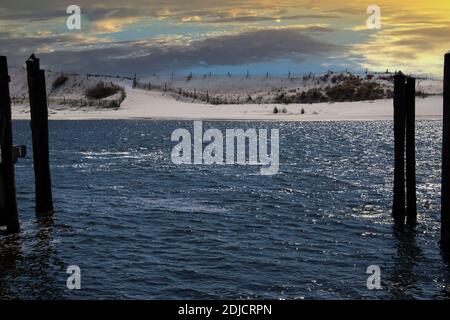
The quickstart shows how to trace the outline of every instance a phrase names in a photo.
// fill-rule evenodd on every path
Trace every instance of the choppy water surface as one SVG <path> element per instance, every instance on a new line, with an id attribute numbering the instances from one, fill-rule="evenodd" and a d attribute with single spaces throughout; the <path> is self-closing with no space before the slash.
<path id="1" fill-rule="evenodd" d="M 390 214 L 392 193 L 393 161 L 392 122 L 273 123 L 269 122 L 204 122 L 204 128 L 279 128 L 281 138 L 280 175 L 261 176 L 256 166 L 175 166 L 170 159 L 172 130 L 182 127 L 192 130 L 193 122 L 128 121 L 50 121 L 53 187 L 56 212 L 53 219 L 37 219 L 34 214 L 34 181 L 31 155 L 17 164 L 17 184 L 22 232 L 18 237 L 0 235 L 0 298 L 117 298 L 172 299 L 261 298 L 292 299 L 445 298 L 449 296 L 450 270 L 439 251 L 440 173 L 441 122 L 419 121 L 417 131 L 419 225 L 416 231 L 394 234 Z M 370 292 L 366 287 L 367 267 L 374 264 L 381 266 L 383 290 Z M 82 270 L 82 291 L 69 291 L 66 287 L 66 267 L 77 264 Z M 29 122 L 17 121 L 14 125 L 15 143 L 30 145 Z"/>

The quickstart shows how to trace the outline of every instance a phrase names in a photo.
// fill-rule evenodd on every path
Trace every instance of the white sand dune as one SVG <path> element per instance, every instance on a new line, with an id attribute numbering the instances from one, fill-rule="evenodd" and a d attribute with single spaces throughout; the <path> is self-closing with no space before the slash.
<path id="1" fill-rule="evenodd" d="M 281 105 L 282 104 L 250 104 L 228 105 L 211 105 L 178 101 L 173 96 L 164 95 L 160 92 L 134 89 L 126 87 L 127 97 L 118 110 L 108 109 L 99 109 L 95 110 L 87 108 L 70 110 L 56 106 L 50 106 L 48 118 L 56 120 L 86 120 L 109 119 L 133 119 L 137 118 L 154 119 L 169 119 L 190 120 L 194 119 L 213 120 L 253 120 L 288 121 L 328 121 L 351 120 L 393 120 L 393 104 L 392 99 L 386 100 L 379 100 L 372 102 L 355 102 Z M 417 119 L 442 119 L 442 96 L 434 96 L 423 99 L 416 98 L 416 113 Z M 13 119 L 29 119 L 29 107 L 13 105 Z M 280 111 L 285 107 L 286 113 L 281 112 L 277 114 L 272 113 L 276 106 Z M 304 108 L 305 114 L 300 113 Z"/>

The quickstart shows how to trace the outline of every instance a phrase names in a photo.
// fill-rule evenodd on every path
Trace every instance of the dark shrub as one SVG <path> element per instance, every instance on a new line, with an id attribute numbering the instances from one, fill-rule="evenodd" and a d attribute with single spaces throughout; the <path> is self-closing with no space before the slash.
<path id="1" fill-rule="evenodd" d="M 354 91 L 355 91 L 354 87 L 349 85 L 344 84 L 340 84 L 333 87 L 327 89 L 326 93 L 330 101 L 335 102 L 351 101 L 354 95 Z"/>
<path id="2" fill-rule="evenodd" d="M 326 93 L 330 102 L 358 101 L 372 100 L 381 99 L 385 97 L 384 90 L 375 82 L 361 82 L 353 80 L 347 80 L 342 83 L 332 87 L 326 88 Z"/>
<path id="3" fill-rule="evenodd" d="M 63 74 L 62 74 L 56 78 L 52 84 L 53 89 L 54 88 L 57 88 L 63 85 L 64 85 L 64 84 L 68 79 L 68 77 Z"/>
<path id="4" fill-rule="evenodd" d="M 330 77 L 330 74 L 328 73 L 320 77 L 320 81 L 325 82 L 327 82 Z"/>
<path id="5" fill-rule="evenodd" d="M 85 91 L 85 95 L 90 99 L 102 99 L 113 95 L 117 93 L 122 90 L 119 86 L 112 84 L 107 86 L 104 82 L 100 81 L 96 86 L 89 88 Z"/>
<path id="6" fill-rule="evenodd" d="M 299 93 L 295 96 L 295 103 L 303 103 L 301 104 L 309 103 L 307 104 L 325 102 L 327 101 L 327 99 L 323 94 L 320 89 L 316 88 L 312 88 L 305 92 Z"/>
<path id="7" fill-rule="evenodd" d="M 280 103 L 287 104 L 292 103 L 294 102 L 294 98 L 293 96 L 289 96 L 284 92 L 282 92 L 276 96 L 275 101 L 276 103 Z"/>

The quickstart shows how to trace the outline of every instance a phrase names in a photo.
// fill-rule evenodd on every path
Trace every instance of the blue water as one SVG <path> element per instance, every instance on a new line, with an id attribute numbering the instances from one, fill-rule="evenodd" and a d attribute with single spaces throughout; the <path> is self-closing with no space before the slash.
<path id="1" fill-rule="evenodd" d="M 204 128 L 267 128 L 280 130 L 280 173 L 275 176 L 260 176 L 258 167 L 233 165 L 200 166 L 196 165 L 177 166 L 171 163 L 170 153 L 174 143 L 170 141 L 171 132 L 178 127 L 192 130 L 193 122 L 131 120 L 127 121 L 50 121 L 51 168 L 56 211 L 53 218 L 36 218 L 34 211 L 34 184 L 31 152 L 15 166 L 22 233 L 18 236 L 0 235 L 0 298 L 163 299 L 271 298 L 276 299 L 441 299 L 450 297 L 450 267 L 439 251 L 440 179 L 441 122 L 419 121 L 417 125 L 417 168 L 419 224 L 416 230 L 394 233 L 391 216 L 393 160 L 392 122 L 329 122 L 305 123 L 259 122 L 204 122 Z M 70 264 L 81 267 L 82 290 L 72 291 L 66 288 L 66 269 Z M 29 122 L 17 120 L 14 124 L 15 144 L 30 144 Z M 382 290 L 367 290 L 368 265 L 380 265 Z"/>

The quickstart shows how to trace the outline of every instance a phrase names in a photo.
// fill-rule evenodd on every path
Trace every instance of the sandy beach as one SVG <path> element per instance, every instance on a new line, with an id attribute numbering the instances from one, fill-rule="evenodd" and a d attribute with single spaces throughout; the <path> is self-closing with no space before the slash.
<path id="1" fill-rule="evenodd" d="M 67 109 L 56 106 L 49 105 L 49 120 L 75 120 L 128 119 L 181 120 L 252 120 L 275 121 L 348 121 L 379 120 L 393 120 L 393 104 L 392 99 L 357 102 L 304 104 L 244 104 L 212 105 L 179 101 L 170 95 L 165 95 L 158 91 L 146 91 L 127 87 L 127 97 L 119 109 L 92 109 L 87 108 L 73 109 Z M 416 98 L 416 119 L 442 119 L 442 96 L 434 96 L 423 99 Z M 29 106 L 13 105 L 13 119 L 30 119 Z M 276 108 L 281 111 L 276 114 L 272 111 Z"/>

